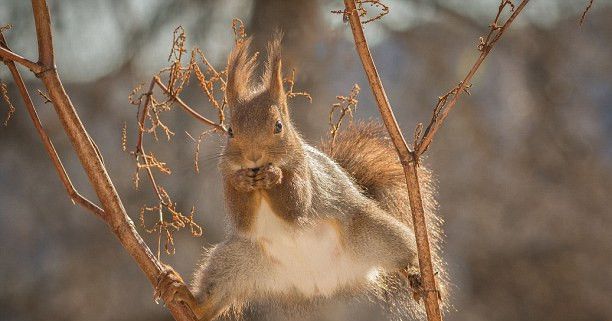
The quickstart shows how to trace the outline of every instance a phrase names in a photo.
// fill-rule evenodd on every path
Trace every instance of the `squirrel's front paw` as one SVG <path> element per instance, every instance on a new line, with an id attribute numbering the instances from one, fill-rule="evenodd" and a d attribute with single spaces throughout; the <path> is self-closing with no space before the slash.
<path id="1" fill-rule="evenodd" d="M 185 283 L 178 273 L 171 267 L 166 265 L 158 278 L 157 285 L 154 292 L 154 300 L 162 299 L 167 304 L 171 302 L 184 302 L 192 309 L 195 302 L 195 299 Z"/>
<path id="2" fill-rule="evenodd" d="M 256 174 L 254 178 L 254 184 L 256 188 L 269 189 L 275 185 L 280 184 L 282 177 L 282 172 L 280 168 L 272 165 L 273 164 L 268 164 L 260 169 Z"/>
<path id="3" fill-rule="evenodd" d="M 254 179 L 255 175 L 251 169 L 245 168 L 246 169 L 241 169 L 233 173 L 231 180 L 232 184 L 236 190 L 244 192 L 250 192 L 255 189 L 254 184 Z"/>
<path id="4" fill-rule="evenodd" d="M 259 168 L 253 169 L 249 168 L 236 171 L 233 175 L 231 179 L 233 185 L 237 190 L 245 192 L 250 192 L 256 189 L 268 189 L 280 183 L 282 179 L 282 172 L 280 168 L 270 164 Z"/>

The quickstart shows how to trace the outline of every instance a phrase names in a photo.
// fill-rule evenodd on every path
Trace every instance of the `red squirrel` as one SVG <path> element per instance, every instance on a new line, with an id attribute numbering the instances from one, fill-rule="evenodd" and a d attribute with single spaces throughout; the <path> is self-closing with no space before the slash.
<path id="1" fill-rule="evenodd" d="M 280 36 L 276 36 L 268 45 L 268 59 L 260 83 L 253 80 L 257 56 L 249 54 L 250 38 L 236 45 L 228 59 L 226 95 L 230 113 L 230 125 L 219 165 L 223 181 L 225 200 L 231 224 L 226 240 L 208 250 L 201 265 L 197 267 L 191 287 L 187 287 L 179 275 L 169 267 L 161 274 L 157 292 L 165 302 L 177 301 L 186 303 L 200 320 L 212 320 L 232 307 L 240 308 L 244 303 L 273 296 L 290 297 L 295 300 L 331 297 L 344 290 L 355 292 L 384 287 L 386 275 L 403 275 L 413 281 L 418 279 L 418 261 L 403 170 L 394 148 L 381 124 L 372 122 L 352 125 L 338 135 L 332 150 L 330 142 L 318 149 L 305 142 L 291 121 L 281 69 Z M 430 173 L 421 167 L 422 193 L 433 246 L 434 265 L 439 276 L 439 287 L 442 291 L 446 286 L 444 267 L 439 256 L 441 221 L 435 214 L 436 206 Z"/>

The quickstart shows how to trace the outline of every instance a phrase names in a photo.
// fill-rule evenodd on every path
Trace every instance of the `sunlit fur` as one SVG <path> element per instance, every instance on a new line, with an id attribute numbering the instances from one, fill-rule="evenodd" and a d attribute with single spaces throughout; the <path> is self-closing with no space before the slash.
<path id="1" fill-rule="evenodd" d="M 382 124 L 370 121 L 351 124 L 344 130 L 339 132 L 333 145 L 330 139 L 322 143 L 321 149 L 330 156 L 354 178 L 357 185 L 362 188 L 364 194 L 376 201 L 380 207 L 406 225 L 412 230 L 413 226 L 404 172 L 392 142 Z M 449 282 L 445 263 L 441 256 L 443 239 L 443 221 L 437 214 L 438 204 L 435 198 L 436 194 L 435 184 L 431 171 L 421 164 L 418 168 L 418 172 L 422 201 L 424 209 L 430 244 L 432 259 L 438 287 L 443 298 L 442 306 L 448 309 Z M 424 312 L 410 300 L 410 293 L 406 291 L 406 283 L 395 276 L 387 276 L 379 279 L 379 283 L 372 289 L 375 296 L 388 301 L 391 309 L 400 314 L 407 312 L 414 314 L 420 314 Z M 394 292 L 393 296 L 388 296 L 389 291 Z"/>
<path id="2" fill-rule="evenodd" d="M 230 221 L 227 239 L 207 252 L 196 272 L 192 288 L 198 302 L 197 313 L 201 319 L 211 319 L 224 312 L 242 307 L 252 301 L 288 302 L 298 305 L 344 294 L 351 295 L 369 293 L 395 303 L 389 297 L 408 296 L 406 281 L 396 272 L 407 267 L 415 272 L 418 265 L 413 231 L 406 219 L 409 215 L 403 179 L 397 173 L 399 163 L 394 153 L 389 151 L 387 142 L 380 144 L 381 136 L 374 125 L 351 128 L 347 135 L 338 137 L 336 154 L 328 155 L 306 143 L 291 122 L 282 81 L 279 35 L 268 46 L 268 60 L 261 83 L 251 83 L 255 62 L 249 51 L 250 39 L 236 46 L 229 59 L 227 91 L 233 137 L 227 139 L 219 165 L 223 177 L 226 206 Z M 245 190 L 235 183 L 243 177 L 236 175 L 247 169 L 266 167 L 279 168 L 282 178 L 270 187 Z M 433 212 L 432 188 L 423 187 L 428 214 Z M 402 304 L 397 309 L 405 316 L 410 305 Z M 280 133 L 273 132 L 277 121 L 281 121 L 283 127 Z M 359 133 L 354 140 L 356 146 L 351 149 L 351 132 Z M 433 226 L 436 241 L 439 233 L 437 220 Z"/>

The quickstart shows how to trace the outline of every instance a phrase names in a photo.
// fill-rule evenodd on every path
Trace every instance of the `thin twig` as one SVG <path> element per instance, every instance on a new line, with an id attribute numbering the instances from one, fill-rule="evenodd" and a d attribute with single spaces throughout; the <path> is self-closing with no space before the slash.
<path id="1" fill-rule="evenodd" d="M 159 186 L 153 172 L 154 168 L 165 174 L 172 173 L 165 163 L 160 161 L 151 153 L 145 152 L 143 135 L 146 130 L 144 122 L 150 110 L 155 104 L 152 91 L 156 85 L 163 89 L 166 94 L 170 96 L 170 91 L 161 81 L 158 76 L 154 76 L 150 84 L 148 93 L 142 94 L 145 98 L 143 106 L 138 118 L 138 139 L 135 153 L 136 161 L 136 170 L 134 178 L 134 185 L 138 187 L 140 169 L 145 169 L 157 198 L 159 202 L 154 206 L 150 206 L 144 205 L 140 212 L 140 221 L 146 232 L 151 233 L 158 232 L 158 241 L 157 258 L 160 259 L 161 249 L 161 239 L 163 234 L 166 240 L 164 244 L 164 248 L 167 254 L 174 254 L 175 249 L 174 244 L 173 232 L 187 226 L 190 227 L 192 235 L 199 236 L 202 234 L 202 229 L 198 224 L 193 221 L 193 211 L 190 216 L 183 215 L 177 208 L 177 204 L 171 198 L 162 186 Z M 148 211 L 158 213 L 158 219 L 152 228 L 148 228 L 145 222 L 145 215 Z M 129 100 L 134 104 L 141 105 L 141 99 L 134 99 L 135 91 L 131 92 Z M 183 103 L 195 118 L 200 115 L 184 103 Z M 164 219 L 164 213 L 169 214 L 171 218 L 170 222 Z M 164 126 L 164 130 L 168 130 L 157 117 L 157 125 Z"/>
<path id="2" fill-rule="evenodd" d="M 469 89 L 471 86 L 471 80 L 494 46 L 504 33 L 510 26 L 514 20 L 520 13 L 530 0 L 524 0 L 515 8 L 513 4 L 508 0 L 501 0 L 497 13 L 493 21 L 490 25 L 490 30 L 485 39 L 481 36 L 478 49 L 481 53 L 463 80 L 454 88 L 445 95 L 439 98 L 434 110 L 433 115 L 429 124 L 425 130 L 423 136 L 420 140 L 415 148 L 415 152 L 418 158 L 427 150 L 437 132 L 450 112 L 455 106 L 461 94 L 465 92 L 469 94 Z M 502 12 L 506 7 L 510 7 L 512 14 L 500 27 L 499 23 L 499 19 Z M 449 102 L 450 95 L 452 97 Z"/>
<path id="3" fill-rule="evenodd" d="M 6 84 L 4 82 L 0 81 L 0 96 L 2 96 L 2 100 L 6 103 L 8 107 L 8 111 L 5 117 L 3 124 L 6 128 L 8 125 L 8 123 L 14 114 L 16 109 L 12 103 L 8 93 L 8 89 Z"/>
<path id="4" fill-rule="evenodd" d="M 6 45 L 5 39 L 0 44 L 0 61 L 13 61 L 22 65 L 26 67 L 36 74 L 42 71 L 42 67 L 38 64 L 23 57 L 11 51 Z M 9 25 L 0 27 L 0 34 L 12 27 Z"/>
<path id="5" fill-rule="evenodd" d="M 233 30 L 235 43 L 238 44 L 245 40 L 247 36 L 246 34 L 246 30 L 244 24 L 242 20 L 237 18 L 232 19 L 232 28 Z"/>
<path id="6" fill-rule="evenodd" d="M 132 152 L 136 160 L 136 171 L 134 177 L 134 184 L 137 189 L 140 181 L 139 174 L 141 169 L 145 170 L 158 200 L 157 205 L 153 206 L 144 205 L 140 212 L 140 223 L 148 233 L 158 233 L 158 258 L 161 253 L 162 237 L 166 239 L 164 246 L 166 253 L 170 254 L 174 253 L 174 242 L 173 233 L 189 225 L 192 235 L 197 236 L 201 235 L 202 228 L 192 220 L 194 207 L 190 216 L 184 215 L 177 209 L 177 205 L 163 187 L 159 185 L 152 170 L 158 170 L 165 174 L 171 174 L 170 169 L 166 163 L 158 159 L 151 153 L 146 153 L 144 145 L 144 133 L 150 134 L 157 140 L 157 129 L 163 130 L 169 140 L 174 133 L 162 120 L 161 113 L 172 110 L 176 103 L 188 114 L 202 123 L 207 127 L 211 127 L 210 132 L 226 132 L 224 124 L 224 109 L 227 103 L 223 94 L 226 86 L 225 75 L 225 70 L 219 72 L 210 64 L 202 51 L 198 48 L 191 50 L 189 62 L 184 66 L 183 59 L 188 51 L 186 47 L 187 38 L 184 28 L 180 26 L 174 29 L 171 49 L 168 58 L 170 65 L 160 70 L 151 78 L 148 91 L 144 93 L 138 94 L 144 84 L 137 85 L 128 96 L 130 103 L 137 106 L 138 135 L 136 150 Z M 215 122 L 203 116 L 181 99 L 180 94 L 189 84 L 192 74 L 196 77 L 199 85 L 218 115 L 219 121 Z M 157 214 L 157 220 L 151 228 L 145 224 L 145 213 Z M 236 19 L 233 26 L 237 38 L 245 35 L 243 26 Z M 196 147 L 196 152 L 194 156 L 194 166 L 198 172 L 198 160 L 201 139 L 205 135 L 201 135 Z M 165 97 L 156 97 L 154 91 L 157 86 L 163 93 Z M 201 70 L 197 60 L 198 54 L 205 68 Z M 145 123 L 148 119 L 150 123 L 150 128 Z"/>
<path id="7" fill-rule="evenodd" d="M 366 24 L 373 21 L 381 19 L 384 16 L 389 13 L 389 7 L 385 4 L 378 0 L 355 0 L 356 5 L 355 9 L 351 12 L 356 12 L 360 18 L 366 18 L 360 22 L 363 24 Z M 367 18 L 368 14 L 368 10 L 364 8 L 364 4 L 367 4 L 371 7 L 380 10 L 376 15 L 370 18 Z M 333 10 L 330 12 L 337 14 L 343 14 L 343 19 L 346 23 L 348 20 L 348 16 L 350 12 L 345 10 Z"/>
<path id="8" fill-rule="evenodd" d="M 156 194 L 158 199 L 161 201 L 162 198 L 160 190 L 153 175 L 152 170 L 153 167 L 151 163 L 149 163 L 150 158 L 147 155 L 143 145 L 144 122 L 148 113 L 149 107 L 152 102 L 152 91 L 155 84 L 155 79 L 153 79 L 149 87 L 149 91 L 145 95 L 145 99 L 142 110 L 140 112 L 140 116 L 138 124 L 139 128 L 138 133 L 138 137 L 135 154 L 137 163 L 137 168 L 135 176 L 135 184 L 137 187 L 138 177 L 138 173 L 140 168 L 145 168 L 154 190 Z M 139 161 L 141 157 L 144 161 L 145 166 L 141 167 Z"/>
<path id="9" fill-rule="evenodd" d="M 295 69 L 292 69 L 291 74 L 283 80 L 284 83 L 288 85 L 288 89 L 286 90 L 286 94 L 287 98 L 291 99 L 296 97 L 301 96 L 305 98 L 310 102 L 308 103 L 312 103 L 312 98 L 310 94 L 304 91 L 298 92 L 294 92 L 295 80 Z"/>
<path id="10" fill-rule="evenodd" d="M 43 93 L 40 89 L 37 89 L 38 94 L 43 98 L 43 101 L 46 105 L 46 103 L 50 103 L 52 102 L 50 98 L 49 98 L 47 94 Z"/>
<path id="11" fill-rule="evenodd" d="M 46 133 L 42 124 L 38 116 L 32 100 L 24 81 L 14 62 L 10 61 L 6 61 L 4 62 L 10 71 L 24 101 L 26 108 L 43 143 L 48 154 L 51 159 L 56 170 L 68 194 L 72 201 L 77 203 L 104 219 L 105 213 L 101 208 L 80 194 L 74 187 L 60 159 L 56 150 L 53 145 L 51 140 Z M 8 48 L 5 40 L 2 34 L 0 32 L 0 43 Z"/>
<path id="12" fill-rule="evenodd" d="M 212 121 L 201 115 L 192 108 L 185 103 L 182 99 L 172 93 L 161 81 L 158 77 L 154 77 L 155 82 L 165 93 L 171 97 L 189 114 L 201 122 L 218 130 L 225 133 L 226 129 L 223 126 Z"/>
<path id="13" fill-rule="evenodd" d="M 587 5 L 583 11 L 581 17 L 579 21 L 579 25 L 582 26 L 587 14 L 590 10 L 593 5 L 594 1 L 595 0 L 589 0 L 589 1 Z"/>
<path id="14" fill-rule="evenodd" d="M 197 139 L 187 132 L 185 132 L 188 137 L 195 143 L 196 147 L 196 149 L 194 155 L 194 170 L 197 174 L 198 173 L 200 172 L 199 165 L 199 158 L 200 154 L 201 144 L 204 138 L 214 132 L 214 129 L 209 130 L 206 130 L 201 133 L 200 134 Z"/>
<path id="15" fill-rule="evenodd" d="M 357 97 L 360 91 L 360 87 L 355 83 L 348 96 L 342 96 L 340 95 L 335 98 L 339 101 L 336 103 L 332 104 L 328 117 L 328 123 L 330 127 L 330 134 L 331 138 L 330 153 L 334 154 L 333 153 L 335 143 L 337 135 L 344 118 L 348 115 L 352 121 L 354 112 L 357 107 L 358 102 Z M 339 115 L 334 119 L 335 114 L 336 116 L 336 111 L 339 111 Z"/>

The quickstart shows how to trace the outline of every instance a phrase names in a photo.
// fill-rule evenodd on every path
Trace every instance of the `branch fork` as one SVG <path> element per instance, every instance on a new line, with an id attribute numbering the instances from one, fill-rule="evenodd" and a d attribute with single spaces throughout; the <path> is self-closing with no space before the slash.
<path id="1" fill-rule="evenodd" d="M 461 82 L 446 94 L 438 98 L 438 102 L 433 109 L 432 118 L 424 133 L 422 123 L 418 124 L 414 133 L 413 144 L 413 149 L 409 148 L 402 134 L 393 112 L 372 57 L 365 37 L 359 11 L 362 1 L 356 0 L 344 0 L 345 8 L 342 12 L 348 19 L 350 23 L 356 48 L 383 120 L 392 141 L 397 151 L 399 159 L 404 169 L 417 246 L 421 280 L 417 296 L 423 296 L 428 321 L 441 321 L 442 317 L 439 304 L 440 294 L 437 288 L 431 258 L 431 254 L 417 171 L 418 162 L 431 143 L 437 131 L 441 126 L 463 92 L 469 94 L 472 78 L 495 44 L 522 10 L 529 0 L 523 0 L 517 7 L 509 0 L 501 0 L 496 17 L 489 26 L 490 30 L 486 37 L 480 37 L 478 49 L 481 53 L 475 64 Z M 501 26 L 498 22 L 501 14 L 508 5 L 512 14 Z M 447 103 L 452 95 L 451 102 Z"/>

